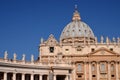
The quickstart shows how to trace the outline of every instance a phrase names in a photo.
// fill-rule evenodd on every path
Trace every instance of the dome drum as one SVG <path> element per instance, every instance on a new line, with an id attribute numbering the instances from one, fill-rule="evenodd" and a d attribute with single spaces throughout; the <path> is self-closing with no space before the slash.
<path id="1" fill-rule="evenodd" d="M 68 44 L 72 43 L 76 44 L 87 43 L 85 44 L 90 43 L 94 43 L 95 41 L 95 39 L 93 38 L 89 38 L 89 39 L 86 37 L 74 37 L 76 38 L 72 38 L 62 39 L 61 43 L 62 41 L 63 45 L 65 43 L 70 43 Z"/>

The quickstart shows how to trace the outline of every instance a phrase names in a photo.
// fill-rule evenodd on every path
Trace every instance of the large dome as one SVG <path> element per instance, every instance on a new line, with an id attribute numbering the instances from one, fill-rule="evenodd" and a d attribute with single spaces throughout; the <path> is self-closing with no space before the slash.
<path id="1" fill-rule="evenodd" d="M 62 32 L 60 38 L 61 41 L 70 41 L 70 39 L 74 39 L 74 41 L 78 39 L 83 39 L 84 38 L 88 39 L 89 37 L 89 39 L 94 41 L 95 38 L 94 37 L 93 31 L 91 29 L 87 24 L 81 21 L 81 18 L 78 11 L 76 9 L 73 15 L 72 22 L 71 22 L 66 26 L 65 27 Z"/>

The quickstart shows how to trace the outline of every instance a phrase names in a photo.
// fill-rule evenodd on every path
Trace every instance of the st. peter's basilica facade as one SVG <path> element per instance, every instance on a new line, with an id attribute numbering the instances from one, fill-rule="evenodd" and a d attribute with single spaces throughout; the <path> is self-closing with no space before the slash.
<path id="1" fill-rule="evenodd" d="M 31 57 L 31 61 L 26 61 L 25 56 L 25 54 L 22 55 L 22 59 L 21 60 L 17 60 L 17 54 L 13 54 L 13 59 L 9 59 L 8 56 L 9 55 L 7 51 L 5 51 L 4 56 L 4 58 L 0 58 L 0 80 L 120 80 L 120 39 L 118 38 L 113 38 L 113 40 L 110 40 L 107 36 L 106 38 L 102 37 L 101 38 L 100 42 L 98 42 L 98 41 L 90 27 L 85 23 L 82 21 L 79 13 L 77 9 L 76 8 L 73 14 L 72 21 L 68 24 L 66 25 L 61 34 L 60 39 L 58 42 L 55 38 L 51 33 L 48 39 L 49 40 L 45 40 L 41 39 L 41 42 L 39 46 L 39 55 L 37 60 L 34 60 L 34 56 L 32 54 Z"/>

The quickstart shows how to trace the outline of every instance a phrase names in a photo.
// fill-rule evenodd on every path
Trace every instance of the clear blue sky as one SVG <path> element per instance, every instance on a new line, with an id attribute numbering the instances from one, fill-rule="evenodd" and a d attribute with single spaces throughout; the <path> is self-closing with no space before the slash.
<path id="1" fill-rule="evenodd" d="M 35 58 L 36 59 L 39 53 L 38 52 L 38 47 L 40 42 L 40 38 L 42 37 L 46 40 L 51 33 L 55 36 L 58 41 L 60 36 L 61 32 L 66 25 L 70 22 L 74 11 L 74 5 L 76 4 L 78 5 L 78 9 L 80 13 L 82 20 L 83 21 L 87 23 L 92 29 L 94 33 L 99 39 L 102 34 L 104 37 L 109 36 L 110 38 L 115 37 L 120 37 L 120 0 L 27 0 L 0 0 L 0 57 L 3 57 L 4 51 L 7 50 L 8 52 L 9 58 L 12 58 L 14 52 L 17 53 L 17 58 L 20 59 L 21 59 L 23 53 L 27 55 L 26 56 L 27 60 L 31 60 L 30 59 L 31 54 L 34 54 Z"/>

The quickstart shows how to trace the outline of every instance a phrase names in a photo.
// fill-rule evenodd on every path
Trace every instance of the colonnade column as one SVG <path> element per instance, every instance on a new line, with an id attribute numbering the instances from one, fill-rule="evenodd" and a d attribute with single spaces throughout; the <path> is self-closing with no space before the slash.
<path id="1" fill-rule="evenodd" d="M 8 73 L 4 72 L 4 80 L 7 80 L 7 74 Z"/>
<path id="2" fill-rule="evenodd" d="M 25 80 L 25 74 L 22 73 L 22 80 Z"/>
<path id="3" fill-rule="evenodd" d="M 39 78 L 39 80 L 42 80 L 42 75 L 40 73 Z"/>
<path id="4" fill-rule="evenodd" d="M 116 62 L 116 80 L 119 80 L 118 73 L 118 62 Z"/>
<path id="5" fill-rule="evenodd" d="M 49 80 L 49 73 L 47 76 L 47 80 Z"/>
<path id="6" fill-rule="evenodd" d="M 13 78 L 12 76 L 13 80 L 16 80 L 16 73 L 13 73 Z"/>
<path id="7" fill-rule="evenodd" d="M 54 80 L 56 80 L 56 75 L 54 73 Z"/>
<path id="8" fill-rule="evenodd" d="M 91 69 L 91 63 L 89 61 L 89 80 L 92 80 L 92 76 Z"/>
<path id="9" fill-rule="evenodd" d="M 88 63 L 84 62 L 84 76 L 85 80 L 87 80 L 86 75 L 87 77 L 86 70 L 86 64 Z"/>
<path id="10" fill-rule="evenodd" d="M 34 74 L 31 74 L 31 80 L 34 80 Z"/>
<path id="11" fill-rule="evenodd" d="M 66 75 L 66 79 L 64 80 L 68 80 L 68 75 Z"/>
<path id="12" fill-rule="evenodd" d="M 99 62 L 97 62 L 97 80 L 99 80 L 100 76 L 98 75 L 100 75 L 99 66 Z"/>
<path id="13" fill-rule="evenodd" d="M 70 73 L 68 76 L 68 80 L 72 80 L 72 75 Z"/>
<path id="14" fill-rule="evenodd" d="M 111 80 L 111 73 L 110 66 L 110 62 L 108 62 L 108 80 Z"/>

